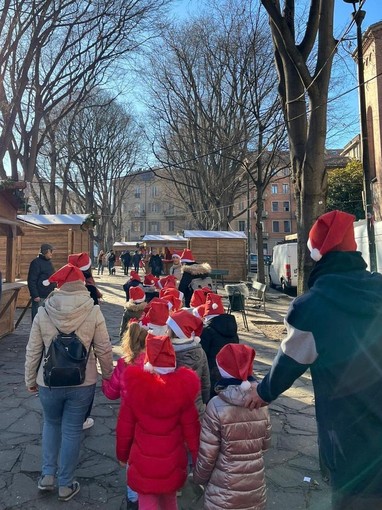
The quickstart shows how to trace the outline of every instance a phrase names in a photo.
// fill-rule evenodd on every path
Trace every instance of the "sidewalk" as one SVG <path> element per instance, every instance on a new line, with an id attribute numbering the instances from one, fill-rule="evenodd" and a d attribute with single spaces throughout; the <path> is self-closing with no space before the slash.
<path id="1" fill-rule="evenodd" d="M 81 491 L 74 499 L 66 503 L 58 502 L 56 493 L 40 494 L 36 485 L 40 470 L 41 440 L 41 408 L 39 399 L 27 392 L 24 383 L 24 367 L 25 349 L 30 329 L 30 312 L 28 312 L 15 332 L 0 340 L 0 447 L 1 451 L 0 472 L 0 510 L 24 509 L 31 510 L 79 509 L 106 510 L 117 510 L 125 508 L 125 474 L 116 461 L 114 432 L 119 405 L 119 401 L 108 401 L 102 394 L 98 383 L 92 416 L 95 420 L 94 427 L 84 432 L 84 438 L 79 466 L 76 475 L 81 484 Z M 321 479 L 318 466 L 317 440 L 312 388 L 309 374 L 305 374 L 291 389 L 270 406 L 273 428 L 272 447 L 266 454 L 266 470 L 268 489 L 268 509 L 298 510 L 302 509 L 325 510 L 330 508 L 329 488 Z M 257 309 L 251 308 L 247 311 L 250 331 L 244 330 L 241 314 L 236 312 L 240 339 L 256 348 L 255 371 L 262 377 L 268 368 L 278 348 L 283 329 L 281 321 L 291 300 L 287 297 L 271 292 L 267 304 L 267 314 L 260 313 Z M 105 300 L 101 307 L 105 316 L 116 360 L 120 356 L 119 339 L 119 326 L 125 300 L 122 286 L 126 278 L 118 267 L 116 276 L 95 276 L 96 282 L 104 296 Z M 200 497 L 196 502 L 196 497 L 190 486 L 186 486 L 179 500 L 180 510 L 198 510 L 203 508 Z M 270 326 L 279 338 L 267 338 L 259 327 L 265 329 Z M 309 477 L 311 482 L 304 482 L 304 477 Z"/>

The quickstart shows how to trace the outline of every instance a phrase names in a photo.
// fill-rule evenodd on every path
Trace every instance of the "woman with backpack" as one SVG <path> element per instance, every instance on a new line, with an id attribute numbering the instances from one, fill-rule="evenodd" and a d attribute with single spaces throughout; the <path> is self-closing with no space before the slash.
<path id="1" fill-rule="evenodd" d="M 40 491 L 51 491 L 55 489 L 57 474 L 58 490 L 58 500 L 67 501 L 79 492 L 81 486 L 74 479 L 74 474 L 79 458 L 84 419 L 94 396 L 97 377 L 96 357 L 100 366 L 103 379 L 110 379 L 113 370 L 112 349 L 104 318 L 99 306 L 95 305 L 85 285 L 85 277 L 80 269 L 71 264 L 67 264 L 48 278 L 46 284 L 57 283 L 57 287 L 46 299 L 44 307 L 40 307 L 33 322 L 26 350 L 25 379 L 27 390 L 32 393 L 38 393 L 43 409 L 42 458 L 42 472 L 37 485 Z M 83 376 L 74 382 L 69 375 L 73 373 L 71 358 L 66 363 L 65 367 L 52 366 L 52 353 L 61 341 L 65 335 L 68 346 L 82 344 L 86 354 L 86 358 Z"/>

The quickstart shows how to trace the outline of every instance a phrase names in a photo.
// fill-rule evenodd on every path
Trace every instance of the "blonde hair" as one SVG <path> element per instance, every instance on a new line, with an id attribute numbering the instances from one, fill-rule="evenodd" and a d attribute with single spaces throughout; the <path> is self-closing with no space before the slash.
<path id="1" fill-rule="evenodd" d="M 137 323 L 133 321 L 128 327 L 124 334 L 121 342 L 121 346 L 123 350 L 123 356 L 127 364 L 128 363 L 132 363 L 137 357 L 140 354 L 145 350 L 147 331 L 143 328 Z"/>

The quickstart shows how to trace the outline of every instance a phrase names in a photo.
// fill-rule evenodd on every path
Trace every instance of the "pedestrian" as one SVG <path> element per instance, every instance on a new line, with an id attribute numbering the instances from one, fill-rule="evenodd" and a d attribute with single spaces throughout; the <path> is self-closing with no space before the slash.
<path id="1" fill-rule="evenodd" d="M 139 272 L 140 262 L 142 257 L 140 251 L 136 249 L 132 258 L 132 263 L 134 267 L 134 271 L 137 273 Z"/>
<path id="2" fill-rule="evenodd" d="M 45 243 L 42 244 L 37 258 L 33 259 L 30 264 L 27 279 L 30 295 L 32 302 L 31 315 L 32 323 L 37 313 L 38 309 L 56 285 L 53 283 L 47 286 L 43 285 L 43 281 L 47 280 L 54 272 L 54 268 L 51 260 L 53 255 L 53 246 L 49 244 Z"/>
<path id="3" fill-rule="evenodd" d="M 143 287 L 140 276 L 139 275 L 136 271 L 131 270 L 130 273 L 129 279 L 123 285 L 123 289 L 125 293 L 127 302 L 130 298 L 129 293 L 130 288 L 133 287 L 139 286 Z"/>
<path id="4" fill-rule="evenodd" d="M 181 258 L 179 254 L 177 253 L 173 253 L 171 257 L 172 261 L 172 265 L 169 270 L 169 274 L 175 276 L 179 283 L 179 280 L 180 282 L 182 276 L 181 263 Z"/>
<path id="5" fill-rule="evenodd" d="M 135 286 L 129 288 L 129 300 L 126 302 L 122 319 L 120 327 L 120 342 L 124 337 L 125 333 L 128 327 L 128 324 L 131 319 L 136 319 L 140 320 L 144 312 L 146 306 L 145 297 L 145 293 L 140 286 Z"/>
<path id="6" fill-rule="evenodd" d="M 111 249 L 109 252 L 107 260 L 108 262 L 109 275 L 111 275 L 115 274 L 115 266 L 116 256 L 114 250 Z"/>
<path id="7" fill-rule="evenodd" d="M 103 275 L 104 268 L 105 264 L 105 254 L 103 250 L 100 250 L 100 251 L 97 258 L 98 275 Z"/>
<path id="8" fill-rule="evenodd" d="M 185 307 L 190 307 L 190 302 L 194 289 L 192 285 L 193 280 L 200 282 L 200 288 L 210 286 L 212 286 L 212 281 L 210 277 L 211 267 L 208 263 L 197 263 L 192 254 L 191 250 L 185 249 L 181 255 L 182 271 L 182 276 L 179 285 L 179 289 L 184 295 Z"/>
<path id="9" fill-rule="evenodd" d="M 112 349 L 104 318 L 99 307 L 95 306 L 85 286 L 85 280 L 81 270 L 71 264 L 68 264 L 50 276 L 47 283 L 56 283 L 57 287 L 45 301 L 45 306 L 40 308 L 33 322 L 26 350 L 25 377 L 26 386 L 29 392 L 38 393 L 43 410 L 42 455 L 42 472 L 38 482 L 38 488 L 42 491 L 54 491 L 56 474 L 58 479 L 58 497 L 60 501 L 68 501 L 80 491 L 79 481 L 74 480 L 74 473 L 79 459 L 84 419 L 94 396 L 97 377 L 96 357 L 104 379 L 110 378 L 113 370 Z M 84 382 L 79 386 L 50 387 L 45 384 L 43 366 L 46 361 L 45 355 L 58 332 L 68 333 L 75 332 L 88 352 L 88 356 Z"/>
<path id="10" fill-rule="evenodd" d="M 194 402 L 197 394 L 200 390 L 200 381 L 193 371 L 184 367 L 176 368 L 175 353 L 169 338 L 165 336 L 155 336 L 148 334 L 146 338 L 146 353 L 144 371 L 138 366 L 128 365 L 125 369 L 124 377 L 126 385 L 126 392 L 122 400 L 116 429 L 117 447 L 117 457 L 120 462 L 128 465 L 127 478 L 129 486 L 138 493 L 139 510 L 160 509 L 177 510 L 176 492 L 184 485 L 187 477 L 188 452 L 195 463 L 199 444 L 200 424 Z"/>
<path id="11" fill-rule="evenodd" d="M 129 268 L 131 264 L 131 256 L 129 251 L 125 251 L 121 256 L 121 261 L 123 265 L 124 275 L 127 275 L 128 273 Z"/>
<path id="12" fill-rule="evenodd" d="M 237 332 L 237 324 L 234 315 L 225 313 L 221 296 L 210 291 L 206 297 L 203 318 L 204 326 L 201 335 L 201 345 L 207 356 L 210 376 L 210 398 L 216 395 L 215 390 L 215 385 L 220 378 L 220 374 L 216 362 L 216 357 L 219 351 L 227 344 L 239 344 L 239 338 Z"/>
<path id="13" fill-rule="evenodd" d="M 204 508 L 211 510 L 225 509 L 264 510 L 266 506 L 266 489 L 263 453 L 270 446 L 271 428 L 269 414 L 265 406 L 253 412 L 244 406 L 243 398 L 253 382 L 253 362 L 256 350 L 244 344 L 227 344 L 219 352 L 216 358 L 221 377 L 217 385 L 217 395 L 209 401 L 202 424 L 200 447 L 193 475 L 194 482 L 205 485 Z"/>
<path id="14" fill-rule="evenodd" d="M 203 327 L 203 322 L 186 310 L 181 310 L 171 314 L 167 321 L 168 328 L 167 333 L 170 338 L 174 348 L 176 356 L 177 366 L 183 366 L 193 369 L 198 375 L 201 382 L 201 392 L 197 395 L 196 404 L 201 419 L 210 396 L 210 378 L 207 358 L 205 353 L 200 344 L 200 337 Z"/>
<path id="15" fill-rule="evenodd" d="M 341 211 L 332 211 L 319 217 L 310 230 L 308 245 L 312 257 L 316 262 L 308 281 L 309 290 L 291 303 L 285 321 L 288 334 L 281 344 L 271 369 L 259 385 L 253 388 L 246 402 L 251 409 L 271 402 L 292 385 L 309 367 L 314 388 L 319 447 L 321 459 L 329 474 L 332 491 L 332 508 L 336 510 L 366 510 L 382 508 L 382 458 L 380 454 L 382 441 L 382 355 L 381 342 L 382 320 L 382 274 L 369 272 L 355 241 L 353 223 L 356 217 Z"/>
<path id="16" fill-rule="evenodd" d="M 169 316 L 169 308 L 168 303 L 166 300 L 159 298 L 153 298 L 148 305 L 144 315 L 141 321 L 141 325 L 145 328 L 152 334 L 156 336 L 161 336 L 166 334 L 167 328 L 167 320 Z"/>
<path id="17" fill-rule="evenodd" d="M 102 381 L 102 390 L 105 396 L 110 400 L 122 399 L 126 390 L 126 384 L 124 380 L 123 375 L 127 366 L 132 365 L 138 366 L 143 369 L 147 331 L 141 327 L 137 322 L 130 323 L 122 339 L 121 345 L 122 349 L 122 356 L 118 359 L 117 364 L 110 379 Z M 138 494 L 127 485 L 126 491 L 127 503 L 127 509 L 138 509 Z"/>
<path id="18" fill-rule="evenodd" d="M 160 256 L 157 253 L 155 249 L 153 249 L 150 257 L 148 265 L 150 269 L 152 274 L 157 277 L 158 277 L 162 274 L 163 266 L 162 260 Z"/>

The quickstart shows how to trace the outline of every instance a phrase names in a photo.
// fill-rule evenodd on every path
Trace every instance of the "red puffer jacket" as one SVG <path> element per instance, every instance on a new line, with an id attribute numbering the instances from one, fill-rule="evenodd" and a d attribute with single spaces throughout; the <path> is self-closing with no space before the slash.
<path id="1" fill-rule="evenodd" d="M 174 492 L 184 485 L 187 475 L 187 447 L 191 454 L 195 463 L 199 445 L 200 424 L 197 410 L 194 401 L 200 389 L 200 381 L 195 372 L 187 368 L 182 367 L 167 375 L 152 374 L 134 366 L 128 366 L 125 371 L 126 393 L 123 398 L 117 424 L 117 458 L 123 462 L 128 462 L 128 484 L 133 490 L 143 494 L 160 494 Z"/>

